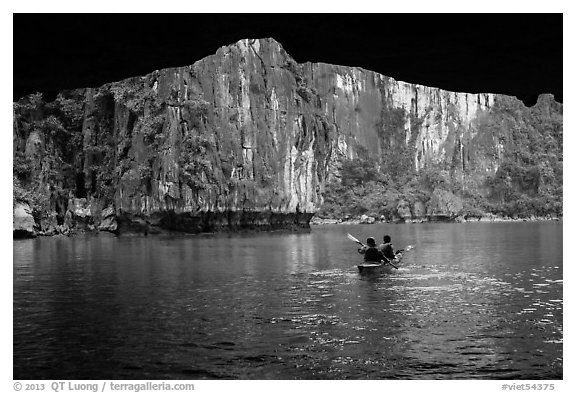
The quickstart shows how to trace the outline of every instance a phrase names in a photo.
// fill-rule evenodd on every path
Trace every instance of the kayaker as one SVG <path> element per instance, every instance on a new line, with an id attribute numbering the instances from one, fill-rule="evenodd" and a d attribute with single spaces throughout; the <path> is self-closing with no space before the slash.
<path id="1" fill-rule="evenodd" d="M 359 253 L 364 254 L 364 262 L 375 262 L 379 263 L 384 259 L 382 253 L 378 249 L 376 245 L 375 239 L 373 237 L 369 237 L 366 242 L 367 244 L 357 250 Z"/>
<path id="2" fill-rule="evenodd" d="M 383 239 L 383 243 L 378 246 L 378 250 L 387 258 L 391 260 L 396 258 L 395 257 L 395 253 L 391 241 L 391 236 L 389 235 L 384 235 Z"/>

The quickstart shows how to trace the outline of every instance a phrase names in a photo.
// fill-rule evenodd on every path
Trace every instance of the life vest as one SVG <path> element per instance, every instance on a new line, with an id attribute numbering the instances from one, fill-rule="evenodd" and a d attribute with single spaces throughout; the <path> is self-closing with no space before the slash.
<path id="1" fill-rule="evenodd" d="M 375 247 L 368 247 L 365 252 L 364 255 L 364 261 L 367 262 L 379 262 L 383 259 L 382 256 L 381 252 Z"/>
<path id="2" fill-rule="evenodd" d="M 386 258 L 390 259 L 394 259 L 395 257 L 394 250 L 393 252 L 393 247 L 391 243 L 383 243 L 378 247 L 380 251 Z"/>

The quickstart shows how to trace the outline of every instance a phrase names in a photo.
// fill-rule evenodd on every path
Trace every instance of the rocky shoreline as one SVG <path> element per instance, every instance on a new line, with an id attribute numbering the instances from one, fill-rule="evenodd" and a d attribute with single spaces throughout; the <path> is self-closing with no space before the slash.
<path id="1" fill-rule="evenodd" d="M 387 220 L 382 216 L 377 218 L 369 215 L 364 215 L 355 217 L 349 216 L 339 219 L 313 216 L 308 220 L 302 219 L 293 225 L 270 226 L 260 225 L 231 227 L 225 226 L 219 227 L 212 231 L 182 231 L 164 227 L 153 220 L 140 217 L 132 217 L 128 220 L 123 214 L 118 215 L 112 207 L 97 209 L 85 199 L 71 199 L 62 218 L 55 215 L 35 218 L 29 204 L 18 202 L 14 205 L 13 224 L 13 239 L 32 238 L 39 236 L 77 236 L 85 234 L 93 234 L 115 236 L 174 234 L 224 232 L 239 230 L 262 230 L 267 231 L 280 229 L 295 230 L 308 229 L 312 226 L 336 224 L 344 225 L 385 223 L 394 224 L 445 223 L 496 222 L 520 222 L 561 221 L 563 217 L 507 217 L 495 215 L 487 215 L 482 217 L 446 216 L 441 215 L 410 218 L 398 218 L 394 220 Z"/>
<path id="2" fill-rule="evenodd" d="M 494 215 L 488 215 L 481 217 L 467 217 L 459 216 L 451 217 L 441 216 L 410 218 L 399 218 L 393 221 L 387 220 L 382 217 L 378 218 L 366 215 L 356 217 L 346 217 L 341 219 L 313 217 L 309 225 L 319 225 L 340 224 L 344 225 L 365 224 L 387 223 L 392 224 L 409 224 L 432 223 L 462 223 L 485 222 L 528 222 L 551 221 L 561 221 L 563 217 L 551 217 L 553 216 L 539 217 L 533 216 L 520 218 L 518 217 L 510 217 Z"/>

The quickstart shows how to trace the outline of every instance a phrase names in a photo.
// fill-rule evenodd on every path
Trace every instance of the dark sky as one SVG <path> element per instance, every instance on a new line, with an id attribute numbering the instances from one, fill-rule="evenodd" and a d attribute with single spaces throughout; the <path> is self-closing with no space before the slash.
<path id="1" fill-rule="evenodd" d="M 95 86 L 167 67 L 188 65 L 215 52 L 219 47 L 231 44 L 241 39 L 274 37 L 299 62 L 321 62 L 366 68 L 400 80 L 454 91 L 499 93 L 517 96 L 530 106 L 540 93 L 553 93 L 558 101 L 562 101 L 563 14 L 259 14 L 40 14 L 14 14 L 14 101 L 26 94 L 41 91 L 49 100 L 61 89 Z"/>

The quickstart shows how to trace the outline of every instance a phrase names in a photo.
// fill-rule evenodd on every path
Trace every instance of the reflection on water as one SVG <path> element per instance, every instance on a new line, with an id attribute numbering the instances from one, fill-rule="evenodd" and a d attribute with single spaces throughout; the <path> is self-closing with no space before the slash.
<path id="1" fill-rule="evenodd" d="M 244 379 L 381 379 L 497 378 L 562 379 L 563 308 L 562 287 L 562 225 L 557 223 L 473 224 L 326 226 L 302 234 L 270 233 L 200 236 L 129 238 L 90 237 L 84 238 L 45 238 L 14 242 L 14 379 L 161 379 L 239 378 Z M 390 233 L 397 247 L 414 243 L 415 249 L 406 255 L 399 270 L 387 275 L 359 276 L 354 266 L 360 259 L 355 245 L 344 237 L 348 231 L 360 239 Z"/>

